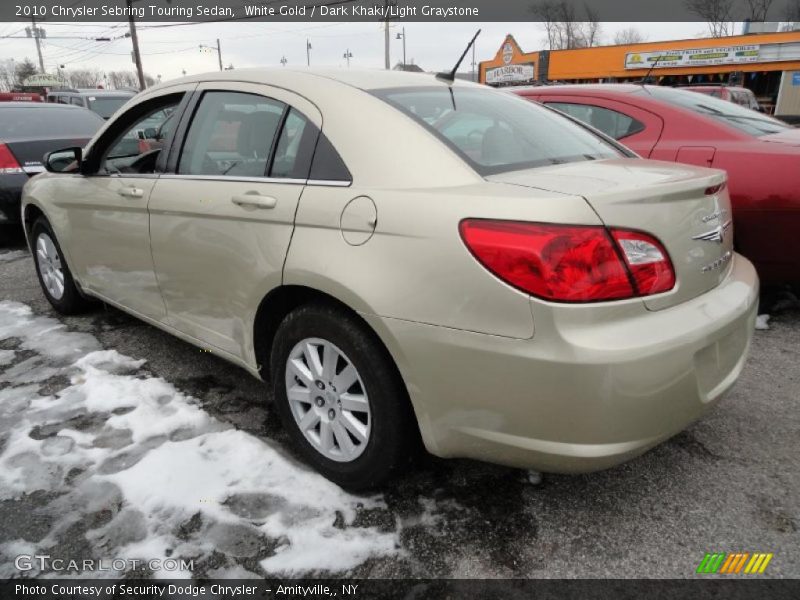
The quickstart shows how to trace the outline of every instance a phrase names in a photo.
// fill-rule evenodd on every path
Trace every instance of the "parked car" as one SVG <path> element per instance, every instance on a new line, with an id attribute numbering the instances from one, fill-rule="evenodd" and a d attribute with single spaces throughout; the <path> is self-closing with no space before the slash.
<path id="1" fill-rule="evenodd" d="M 95 89 L 59 89 L 48 92 L 47 103 L 71 104 L 87 108 L 98 114 L 104 119 L 108 119 L 131 98 L 136 95 L 137 91 L 124 89 L 115 90 Z"/>
<path id="2" fill-rule="evenodd" d="M 755 320 L 758 283 L 752 264 L 732 250 L 728 195 L 723 171 L 645 160 L 570 119 L 509 94 L 465 82 L 447 83 L 425 73 L 280 70 L 216 72 L 150 88 L 106 124 L 86 148 L 50 154 L 49 171 L 28 183 L 24 197 L 25 226 L 44 294 L 56 310 L 69 315 L 95 297 L 237 364 L 271 384 L 276 410 L 301 455 L 328 478 L 353 489 L 377 484 L 406 462 L 420 437 L 429 451 L 442 457 L 468 457 L 545 471 L 578 472 L 606 468 L 638 455 L 680 431 L 714 405 L 740 374 Z M 126 136 L 170 112 L 176 123 L 162 145 L 131 155 Z"/>
<path id="3" fill-rule="evenodd" d="M 588 124 L 622 143 L 643 157 L 719 168 L 727 171 L 733 210 L 736 249 L 754 262 L 762 282 L 769 284 L 800 282 L 800 174 L 800 130 L 768 116 L 725 101 L 681 89 L 630 84 L 570 85 L 554 87 L 517 89 L 516 93 L 561 111 Z"/>
<path id="4" fill-rule="evenodd" d="M 76 146 L 85 144 L 105 121 L 90 111 L 76 107 L 51 105 L 34 102 L 0 102 L 0 226 L 21 223 L 20 200 L 23 186 L 31 176 L 43 171 L 42 159 L 45 153 L 69 145 Z"/>
<path id="5" fill-rule="evenodd" d="M 42 97 L 39 93 L 23 92 L 0 92 L 0 102 L 42 102 Z"/>
<path id="6" fill-rule="evenodd" d="M 763 112 L 763 108 L 759 104 L 752 90 L 747 88 L 738 86 L 716 85 L 695 85 L 693 86 L 681 86 L 681 89 L 700 93 L 731 102 L 750 109 Z"/>

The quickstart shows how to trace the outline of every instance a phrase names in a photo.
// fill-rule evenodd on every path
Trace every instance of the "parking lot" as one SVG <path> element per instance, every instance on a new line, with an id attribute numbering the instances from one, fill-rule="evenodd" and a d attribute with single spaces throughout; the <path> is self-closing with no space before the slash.
<path id="1" fill-rule="evenodd" d="M 263 385 L 238 368 L 116 310 L 102 307 L 81 317 L 59 318 L 42 296 L 29 255 L 19 239 L 0 253 L 0 577 L 20 576 L 13 559 L 20 554 L 48 554 L 53 558 L 191 558 L 194 576 L 216 576 L 349 574 L 358 577 L 691 577 L 707 551 L 775 553 L 765 576 L 800 577 L 799 535 L 800 511 L 800 368 L 800 311 L 785 293 L 770 294 L 772 313 L 768 330 L 756 331 L 748 363 L 738 384 L 709 416 L 637 460 L 604 472 L 580 476 L 546 475 L 540 484 L 527 472 L 468 461 L 425 458 L 410 472 L 372 496 L 348 495 L 293 459 Z M 148 566 L 127 569 L 147 576 Z"/>

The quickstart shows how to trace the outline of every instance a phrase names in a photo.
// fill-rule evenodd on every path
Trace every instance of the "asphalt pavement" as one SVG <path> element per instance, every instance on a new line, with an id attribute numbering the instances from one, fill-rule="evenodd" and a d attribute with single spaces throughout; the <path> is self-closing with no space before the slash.
<path id="1" fill-rule="evenodd" d="M 345 573 L 356 577 L 691 578 L 706 552 L 766 552 L 775 554 L 764 576 L 800 578 L 800 310 L 783 301 L 780 293 L 767 330 L 755 332 L 749 360 L 739 381 L 710 415 L 640 458 L 604 472 L 577 476 L 546 475 L 539 484 L 527 472 L 470 461 L 426 458 L 411 472 L 387 485 L 375 503 L 358 508 L 346 528 L 353 533 L 360 528 L 393 537 L 395 551 L 369 554 Z M 40 291 L 30 256 L 18 240 L 0 251 L 0 301 L 15 301 L 31 307 L 35 316 L 50 316 L 65 324 L 69 331 L 91 334 L 105 348 L 145 362 L 146 376 L 158 377 L 199 402 L 199 407 L 213 419 L 287 454 L 286 439 L 270 406 L 265 386 L 242 370 L 112 308 L 103 307 L 83 316 L 62 318 L 53 311 Z M 104 551 L 95 532 L 110 520 L 108 507 L 86 512 L 68 527 L 57 529 L 59 501 L 69 492 L 68 482 L 50 483 L 0 501 L 0 549 L 9 561 L 15 548 L 34 547 L 47 537 L 51 554 L 71 558 L 99 557 Z M 264 575 L 263 563 L 276 549 L 267 539 L 255 538 L 248 553 L 209 534 L 205 541 L 215 546 L 204 553 L 195 574 L 214 574 L 222 564 L 232 573 Z M 37 382 L 30 393 L 57 394 L 71 383 L 62 373 Z M 24 382 L 0 379 L 0 391 L 24 387 Z M 0 431 L 0 452 L 6 451 L 11 431 Z M 186 536 L 200 527 L 196 519 L 185 522 Z M 15 339 L 0 340 L 0 349 L 15 349 Z M 14 363 L 0 368 L 1 374 L 27 357 L 20 351 Z M 302 526 L 303 513 L 296 513 L 297 525 Z"/>

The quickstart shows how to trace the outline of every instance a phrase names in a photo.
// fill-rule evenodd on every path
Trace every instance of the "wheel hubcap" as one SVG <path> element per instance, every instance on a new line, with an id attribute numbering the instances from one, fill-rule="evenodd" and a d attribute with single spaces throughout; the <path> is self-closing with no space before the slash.
<path id="1" fill-rule="evenodd" d="M 371 413 L 366 389 L 357 370 L 347 356 L 331 342 L 317 338 L 307 338 L 295 345 L 290 354 L 286 365 L 285 382 L 288 401 L 294 419 L 307 441 L 322 455 L 337 462 L 350 462 L 359 457 L 366 449 L 371 431 Z"/>
<path id="2" fill-rule="evenodd" d="M 64 275 L 59 255 L 54 243 L 50 236 L 46 233 L 42 233 L 37 237 L 36 250 L 36 258 L 40 273 L 46 290 L 51 297 L 58 301 L 64 295 Z"/>

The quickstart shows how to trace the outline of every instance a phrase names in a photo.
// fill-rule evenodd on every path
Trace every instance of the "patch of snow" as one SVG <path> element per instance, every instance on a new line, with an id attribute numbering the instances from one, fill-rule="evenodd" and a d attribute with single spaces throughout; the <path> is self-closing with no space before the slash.
<path id="1" fill-rule="evenodd" d="M 0 366 L 4 366 L 10 364 L 14 359 L 16 354 L 14 350 L 0 350 Z"/>
<path id="2" fill-rule="evenodd" d="M 29 252 L 22 250 L 11 250 L 7 251 L 0 252 L 0 262 L 9 262 L 25 258 L 30 256 Z"/>
<path id="3" fill-rule="evenodd" d="M 527 474 L 527 480 L 530 484 L 535 485 L 539 485 L 542 483 L 543 477 L 541 472 L 530 470 Z"/>
<path id="4" fill-rule="evenodd" d="M 12 386 L 0 390 L 0 436 L 7 436 L 0 459 L 0 499 L 12 499 L 41 490 L 61 493 L 45 510 L 54 520 L 51 532 L 35 546 L 41 551 L 57 543 L 59 535 L 88 515 L 107 510 L 111 518 L 85 535 L 100 555 L 140 559 L 193 558 L 197 564 L 216 552 L 225 554 L 228 561 L 214 566 L 222 572 L 245 573 L 235 557 L 256 556 L 266 574 L 301 574 L 325 571 L 344 572 L 371 558 L 399 554 L 399 533 L 353 525 L 360 510 L 386 507 L 381 497 L 355 497 L 294 460 L 274 443 L 234 429 L 205 412 L 196 400 L 178 391 L 172 384 L 143 372 L 143 362 L 110 350 L 101 350 L 98 341 L 88 334 L 72 332 L 55 319 L 35 315 L 25 304 L 0 301 L 0 339 L 19 338 L 21 349 L 32 351 L 31 364 L 19 369 L 20 362 L 0 373 Z M 39 382 L 54 376 L 63 378 L 65 387 L 54 394 L 41 397 Z M 189 571 L 156 571 L 154 577 L 191 577 Z M 111 578 L 122 574 L 110 571 L 100 574 Z"/>
<path id="5" fill-rule="evenodd" d="M 768 330 L 770 329 L 769 325 L 770 315 L 768 314 L 762 314 L 757 316 L 755 326 L 755 330 Z"/>

